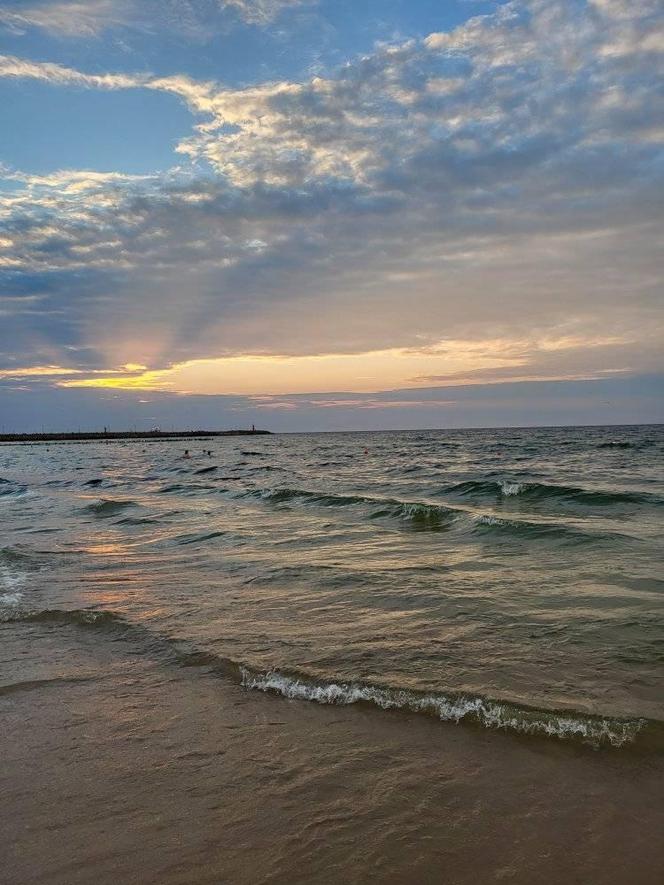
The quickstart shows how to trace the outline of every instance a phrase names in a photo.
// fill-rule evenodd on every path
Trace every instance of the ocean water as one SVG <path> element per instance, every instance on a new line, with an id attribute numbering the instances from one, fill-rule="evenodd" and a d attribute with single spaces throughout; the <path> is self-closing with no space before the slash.
<path id="1" fill-rule="evenodd" d="M 473 762 L 457 760 L 456 774 L 494 765 L 493 782 L 507 797 L 525 785 L 505 784 L 506 772 L 530 772 L 530 785 L 556 771 L 574 772 L 575 785 L 616 779 L 615 792 L 660 782 L 664 727 L 664 426 L 628 427 L 301 434 L 174 441 L 11 445 L 0 446 L 0 634 L 3 644 L 0 708 L 15 727 L 17 755 L 8 785 L 31 827 L 40 812 L 27 803 L 20 785 L 28 757 L 70 767 L 63 736 L 80 728 L 81 765 L 95 766 L 94 783 L 104 782 L 111 750 L 96 721 L 102 700 L 113 729 L 121 724 L 136 778 L 143 749 L 186 723 L 187 733 L 173 733 L 168 753 L 185 759 L 187 744 L 238 725 L 220 723 L 218 705 L 248 715 L 246 747 L 271 746 L 275 757 L 288 759 L 292 778 L 272 797 L 303 840 L 319 799 L 310 798 L 306 825 L 295 820 L 289 789 L 357 763 L 358 742 L 369 748 L 374 736 L 392 747 L 393 793 L 410 778 L 410 803 L 425 802 L 430 778 L 446 753 L 471 753 Z M 261 837 L 251 825 L 254 863 L 228 867 L 235 844 L 212 869 L 210 881 L 357 881 L 374 881 L 366 870 L 369 854 L 356 859 L 349 877 L 349 848 L 326 816 L 327 845 L 345 846 L 335 861 L 302 875 L 295 849 L 276 863 L 273 850 L 260 859 Z M 378 881 L 443 881 L 432 846 L 418 847 L 419 878 L 412 880 L 394 859 Z M 501 866 L 485 848 L 492 878 L 523 881 L 542 872 L 532 859 L 547 855 L 541 843 L 529 860 Z M 244 757 L 233 762 L 233 778 L 246 765 L 235 795 L 254 796 L 276 785 Z M 393 807 L 382 812 L 387 831 L 406 848 L 421 836 L 422 816 L 405 821 Z M 87 856 L 78 868 L 59 861 L 44 881 L 82 881 L 109 860 Z M 385 772 L 374 763 L 346 774 L 366 789 L 347 813 L 349 821 Z M 623 879 L 614 857 L 603 881 L 657 882 L 661 851 L 637 876 Z M 162 869 L 155 881 L 209 881 L 191 858 L 185 872 Z M 80 816 L 69 824 L 67 839 L 81 839 L 86 801 L 99 807 L 89 786 L 79 792 Z M 624 825 L 616 818 L 592 839 L 612 845 Z M 476 846 L 506 839 L 493 824 L 472 837 Z M 209 783 L 227 784 L 207 747 Z M 16 860 L 13 882 L 33 881 L 34 870 Z M 590 807 L 569 786 L 559 806 Z M 452 882 L 465 880 L 458 845 Z M 133 867 L 138 881 L 152 881 L 147 867 Z M 540 841 L 551 826 L 550 809 L 543 814 Z M 508 815 L 516 815 L 524 812 L 515 792 Z M 475 862 L 468 861 L 468 881 L 478 881 Z M 50 799 L 54 816 L 63 795 L 57 790 Z M 139 750 L 134 737 L 151 720 Z M 39 872 L 49 871 L 49 857 L 40 858 Z M 328 765 L 315 749 L 327 745 Z M 118 846 L 113 869 L 127 851 Z M 191 794 L 192 772 L 181 789 Z"/>
<path id="2" fill-rule="evenodd" d="M 191 460 L 182 459 L 182 442 L 4 446 L 0 451 L 0 607 L 2 620 L 81 620 L 108 629 L 132 627 L 181 645 L 181 654 L 203 654 L 249 688 L 327 703 L 366 701 L 380 707 L 403 706 L 442 718 L 618 744 L 636 739 L 648 720 L 664 720 L 664 699 L 660 684 L 664 629 L 664 431 L 662 427 L 300 435 L 217 439 L 193 443 Z"/>

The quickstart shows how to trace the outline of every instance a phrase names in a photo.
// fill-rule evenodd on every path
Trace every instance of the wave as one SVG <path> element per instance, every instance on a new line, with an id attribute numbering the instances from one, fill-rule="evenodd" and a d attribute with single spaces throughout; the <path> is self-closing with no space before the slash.
<path id="1" fill-rule="evenodd" d="M 99 518 L 108 518 L 120 513 L 129 508 L 138 506 L 137 502 L 130 499 L 125 500 L 105 499 L 100 499 L 99 501 L 86 505 L 83 510 Z"/>
<path id="2" fill-rule="evenodd" d="M 224 536 L 227 533 L 223 531 L 213 531 L 208 533 L 188 534 L 179 536 L 173 539 L 173 542 L 179 545 L 187 545 L 201 543 Z"/>
<path id="3" fill-rule="evenodd" d="M 274 489 L 258 489 L 241 493 L 239 497 L 254 497 L 275 504 L 286 503 L 298 500 L 305 503 L 309 503 L 327 507 L 342 507 L 365 503 L 377 500 L 359 495 L 342 495 L 328 494 L 293 488 L 278 488 Z"/>
<path id="4" fill-rule="evenodd" d="M 657 441 L 652 439 L 646 439 L 632 442 L 628 441 L 608 441 L 598 444 L 596 448 L 603 449 L 607 449 L 630 450 L 630 449 L 639 450 L 652 447 L 657 445 Z"/>
<path id="5" fill-rule="evenodd" d="M 386 710 L 393 709 L 432 716 L 443 721 L 459 723 L 463 720 L 491 729 L 500 729 L 520 734 L 553 737 L 561 739 L 579 739 L 594 746 L 609 745 L 616 748 L 633 741 L 646 724 L 646 720 L 638 719 L 626 720 L 569 712 L 543 710 L 467 694 L 430 692 L 374 685 L 358 682 L 329 682 L 288 675 L 275 670 L 261 673 L 241 667 L 242 684 L 245 688 L 279 694 L 290 699 L 305 700 L 323 704 L 348 705 L 364 703 Z"/>
<path id="6" fill-rule="evenodd" d="M 29 553 L 16 547 L 8 546 L 0 548 L 0 564 L 27 564 L 32 558 Z"/>
<path id="7" fill-rule="evenodd" d="M 517 539 L 532 540 L 553 540 L 562 541 L 573 544 L 594 543 L 616 540 L 625 541 L 625 536 L 609 532 L 587 532 L 569 525 L 547 522 L 538 522 L 523 520 L 509 520 L 490 514 L 481 514 L 474 517 L 473 533 L 479 535 L 508 535 Z"/>
<path id="8" fill-rule="evenodd" d="M 389 501 L 370 514 L 370 518 L 377 519 L 382 517 L 395 518 L 407 522 L 413 527 L 420 530 L 440 530 L 451 525 L 460 515 L 458 511 L 443 506 L 416 502 L 405 502 Z"/>
<path id="9" fill-rule="evenodd" d="M 192 495 L 200 491 L 211 491 L 217 489 L 217 487 L 200 483 L 177 483 L 161 487 L 158 491 L 159 494 L 165 494 L 180 493 Z"/>
<path id="10" fill-rule="evenodd" d="M 248 467 L 246 468 L 245 473 L 264 472 L 286 472 L 286 468 L 277 465 L 265 464 L 259 464 L 259 465 Z"/>
<path id="11" fill-rule="evenodd" d="M 91 677 L 83 676 L 71 676 L 67 677 L 59 676 L 55 677 L 27 680 L 0 685 L 0 696 L 5 696 L 25 691 L 29 691 L 55 685 L 68 684 L 74 684 L 91 681 Z"/>
<path id="12" fill-rule="evenodd" d="M 325 508 L 353 508 L 366 517 L 373 520 L 387 519 L 406 524 L 413 531 L 442 531 L 457 527 L 474 535 L 507 535 L 525 540 L 550 539 L 574 543 L 594 543 L 616 539 L 625 540 L 625 536 L 614 533 L 591 532 L 557 522 L 536 522 L 523 519 L 507 520 L 491 514 L 476 514 L 465 509 L 423 502 L 412 502 L 358 495 L 339 495 L 290 488 L 260 489 L 240 493 L 239 497 L 257 498 L 272 504 L 294 504 Z"/>
<path id="13" fill-rule="evenodd" d="M 241 493 L 240 497 L 248 497 L 257 498 L 272 504 L 286 504 L 296 502 L 304 506 L 312 506 L 326 508 L 365 508 L 368 518 L 373 519 L 385 518 L 398 520 L 408 523 L 413 527 L 423 530 L 439 530 L 449 525 L 463 513 L 443 505 L 418 502 L 408 502 L 391 499 L 384 499 L 361 495 L 349 495 L 327 494 L 308 490 L 288 488 L 260 489 Z"/>
<path id="14" fill-rule="evenodd" d="M 29 557 L 22 554 L 13 547 L 0 548 L 0 606 L 18 606 L 23 597 L 23 589 L 28 577 L 28 572 L 36 567 Z"/>
<path id="15" fill-rule="evenodd" d="M 87 609 L 68 610 L 54 609 L 23 611 L 16 613 L 8 613 L 0 616 L 0 620 L 6 623 L 45 623 L 62 624 L 76 626 L 92 626 L 97 627 L 120 626 L 127 630 L 131 629 L 132 625 L 116 612 Z"/>
<path id="16" fill-rule="evenodd" d="M 580 487 L 536 482 L 524 482 L 504 480 L 470 480 L 445 487 L 444 492 L 470 498 L 475 497 L 490 497 L 502 499 L 516 497 L 529 500 L 544 501 L 548 499 L 558 499 L 580 504 L 599 506 L 608 506 L 618 504 L 630 504 L 663 503 L 658 496 L 646 493 L 616 491 L 594 490 Z"/>
<path id="17" fill-rule="evenodd" d="M 0 566 L 16 571 L 19 574 L 29 571 L 39 571 L 50 561 L 52 561 L 53 551 L 36 550 L 19 545 L 17 546 L 6 546 L 0 548 Z"/>
<path id="18" fill-rule="evenodd" d="M 207 467 L 201 468 L 193 472 L 198 475 L 203 474 L 208 474 L 214 472 L 218 469 L 218 465 L 212 465 Z"/>
<path id="19" fill-rule="evenodd" d="M 457 691 L 430 691 L 369 683 L 357 680 L 318 679 L 304 673 L 282 670 L 259 670 L 246 663 L 193 647 L 182 640 L 160 636 L 141 624 L 132 624 L 115 611 L 83 609 L 79 610 L 44 610 L 16 612 L 0 612 L 0 623 L 35 623 L 99 630 L 135 638 L 156 652 L 160 651 L 180 666 L 206 668 L 208 672 L 228 678 L 245 689 L 280 695 L 289 699 L 344 706 L 363 704 L 383 710 L 393 710 L 429 716 L 446 722 L 461 723 L 522 735 L 580 741 L 595 747 L 621 748 L 637 741 L 659 748 L 664 740 L 663 723 L 649 719 L 611 717 L 571 710 L 544 709 Z"/>
<path id="20" fill-rule="evenodd" d="M 7 479 L 0 478 L 0 496 L 5 497 L 22 497 L 28 493 L 27 486 Z"/>

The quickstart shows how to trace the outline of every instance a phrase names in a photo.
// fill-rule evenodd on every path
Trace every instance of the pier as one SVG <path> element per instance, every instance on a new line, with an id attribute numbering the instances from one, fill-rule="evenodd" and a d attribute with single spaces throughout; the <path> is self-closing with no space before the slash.
<path id="1" fill-rule="evenodd" d="M 93 442 L 127 440 L 133 440 L 198 439 L 205 439 L 214 437 L 271 435 L 271 431 L 252 428 L 243 430 L 182 430 L 165 431 L 161 430 L 139 431 L 68 432 L 52 433 L 48 432 L 36 433 L 6 433 L 0 434 L 0 443 L 34 443 L 47 442 L 51 443 L 68 442 Z"/>

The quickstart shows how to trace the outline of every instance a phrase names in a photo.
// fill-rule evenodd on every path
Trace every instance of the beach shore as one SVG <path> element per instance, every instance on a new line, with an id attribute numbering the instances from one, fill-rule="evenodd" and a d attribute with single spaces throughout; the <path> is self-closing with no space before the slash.
<path id="1" fill-rule="evenodd" d="M 121 642 L 85 628 L 64 625 L 7 623 L 1 626 L 4 689 L 0 689 L 0 708 L 5 728 L 0 816 L 5 852 L 3 881 L 8 885 L 146 883 L 177 885 L 284 883 L 470 883 L 601 883 L 605 885 L 657 885 L 664 870 L 664 762 L 660 756 L 505 734 L 368 708 L 323 706 L 247 691 L 199 667 L 183 667 L 126 639 Z"/>

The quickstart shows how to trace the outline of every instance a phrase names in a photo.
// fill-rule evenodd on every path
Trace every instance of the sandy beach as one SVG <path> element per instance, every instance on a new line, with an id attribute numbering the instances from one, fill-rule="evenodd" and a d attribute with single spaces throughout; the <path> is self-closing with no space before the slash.
<path id="1" fill-rule="evenodd" d="M 5 848 L 3 881 L 8 885 L 80 885 L 124 882 L 160 885 L 288 883 L 456 883 L 596 883 L 600 885 L 659 885 L 663 871 L 664 767 L 661 757 L 483 732 L 401 713 L 385 714 L 371 709 L 326 707 L 243 691 L 198 667 L 185 668 L 128 641 L 112 641 L 87 628 L 4 625 L 1 629 L 3 667 L 19 661 L 21 682 L 0 694 L 5 740 L 0 781 L 3 798 L 0 820 Z"/>

